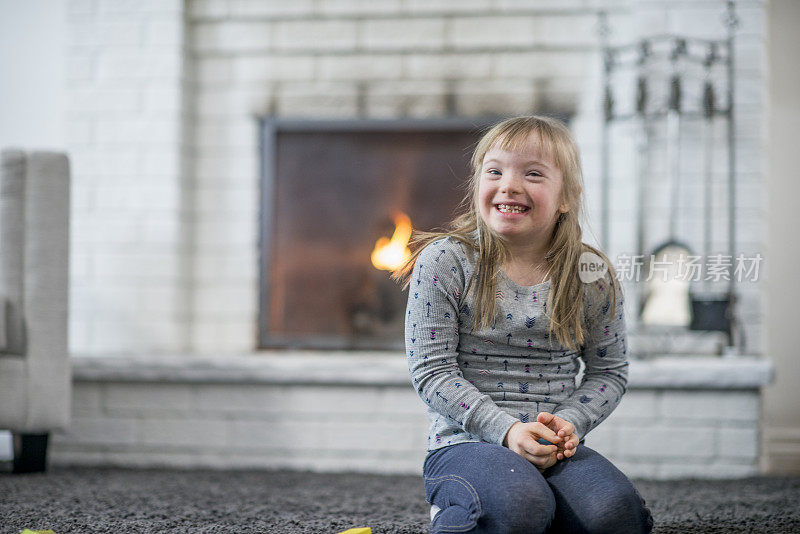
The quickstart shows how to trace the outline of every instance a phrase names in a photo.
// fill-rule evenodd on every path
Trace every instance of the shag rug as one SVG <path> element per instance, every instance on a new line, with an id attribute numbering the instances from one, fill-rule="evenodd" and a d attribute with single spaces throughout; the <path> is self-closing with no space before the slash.
<path id="1" fill-rule="evenodd" d="M 357 527 L 371 527 L 373 534 L 403 533 L 423 534 L 428 532 L 429 506 L 425 504 L 422 477 L 357 474 L 326 474 L 290 471 L 234 471 L 51 467 L 47 473 L 19 475 L 0 473 L 0 532 L 17 534 L 24 529 L 41 530 L 50 529 L 57 533 L 310 533 L 331 534 Z M 800 477 L 758 477 L 727 481 L 697 480 L 660 481 L 632 480 L 654 515 L 656 533 L 777 533 L 800 532 Z"/>

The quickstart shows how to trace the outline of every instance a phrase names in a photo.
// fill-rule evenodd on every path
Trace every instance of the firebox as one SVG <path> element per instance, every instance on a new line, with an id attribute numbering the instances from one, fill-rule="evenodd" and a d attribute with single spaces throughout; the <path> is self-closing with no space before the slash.
<path id="1" fill-rule="evenodd" d="M 411 228 L 426 230 L 441 229 L 455 216 L 466 191 L 470 156 L 483 129 L 493 123 L 494 119 L 394 120 L 286 120 L 261 118 L 261 200 L 259 348 L 285 348 L 402 350 L 404 318 L 408 292 L 390 279 L 390 266 L 409 252 L 406 247 Z"/>

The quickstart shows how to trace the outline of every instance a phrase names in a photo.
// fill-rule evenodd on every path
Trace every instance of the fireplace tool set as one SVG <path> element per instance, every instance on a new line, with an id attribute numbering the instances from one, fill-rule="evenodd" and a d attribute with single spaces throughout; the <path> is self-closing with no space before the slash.
<path id="1" fill-rule="evenodd" d="M 721 220 L 727 219 L 727 254 L 734 261 L 736 243 L 735 232 L 734 51 L 733 34 L 737 21 L 730 0 L 726 18 L 727 40 L 714 40 L 668 36 L 654 36 L 629 45 L 604 46 L 604 109 L 601 180 L 604 210 L 602 216 L 602 244 L 608 251 L 612 147 L 619 151 L 625 142 L 635 145 L 634 183 L 636 198 L 636 257 L 643 258 L 641 274 L 649 275 L 647 281 L 637 280 L 639 327 L 641 331 L 654 330 L 723 332 L 727 340 L 726 353 L 734 353 L 743 346 L 743 335 L 735 314 L 734 275 L 729 271 L 725 290 L 716 289 L 721 282 L 710 282 L 708 272 L 702 272 L 702 279 L 678 274 L 678 267 L 684 270 L 699 257 L 705 262 L 712 254 L 712 237 Z M 724 151 L 727 161 L 727 191 L 714 191 L 715 159 L 715 134 L 722 125 L 725 133 Z M 666 235 L 648 236 L 647 227 L 659 222 L 645 219 L 645 213 L 654 213 L 660 206 L 648 205 L 648 200 L 668 206 Z M 693 208 L 702 214 L 696 223 L 687 217 Z M 703 153 L 701 158 L 687 158 L 687 153 L 699 150 Z M 726 199 L 728 205 L 714 206 L 714 199 Z M 679 222 L 690 230 L 679 235 Z M 701 250 L 694 250 L 688 244 L 700 245 Z M 702 203 L 691 205 L 700 196 Z M 620 129 L 625 140 L 620 140 Z"/>

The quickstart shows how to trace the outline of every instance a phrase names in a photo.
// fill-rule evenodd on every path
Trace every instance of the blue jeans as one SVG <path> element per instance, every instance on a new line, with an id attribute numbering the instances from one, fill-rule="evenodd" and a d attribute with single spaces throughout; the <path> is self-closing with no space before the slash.
<path id="1" fill-rule="evenodd" d="M 628 478 L 603 456 L 580 443 L 574 456 L 560 460 L 542 473 L 527 460 L 503 446 L 486 443 L 460 443 L 429 452 L 425 460 L 423 470 L 426 500 L 442 509 L 431 522 L 430 532 L 521 533 L 615 533 L 650 533 L 653 527 L 653 519 L 644 501 Z"/>

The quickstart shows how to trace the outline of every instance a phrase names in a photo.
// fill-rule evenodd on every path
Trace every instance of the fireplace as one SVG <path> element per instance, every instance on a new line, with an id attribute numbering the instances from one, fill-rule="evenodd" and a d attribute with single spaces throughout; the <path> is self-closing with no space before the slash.
<path id="1" fill-rule="evenodd" d="M 393 237 L 397 222 L 408 218 L 414 228 L 426 230 L 441 228 L 456 214 L 465 190 L 469 159 L 482 130 L 493 120 L 363 120 L 329 121 L 261 119 L 261 198 L 259 348 L 371 349 L 390 350 L 403 348 L 403 331 L 407 292 L 389 278 L 391 272 L 374 267 L 371 257 L 379 240 Z"/>

